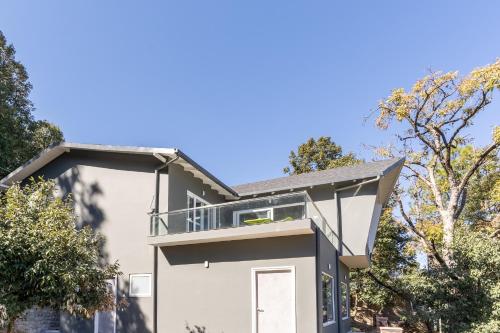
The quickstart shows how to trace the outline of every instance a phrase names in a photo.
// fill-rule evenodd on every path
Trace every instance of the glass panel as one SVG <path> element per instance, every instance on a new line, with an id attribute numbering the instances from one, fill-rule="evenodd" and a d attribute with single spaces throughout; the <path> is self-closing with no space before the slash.
<path id="1" fill-rule="evenodd" d="M 270 210 L 263 210 L 259 211 L 249 212 L 238 213 L 239 219 L 239 224 L 242 225 L 250 225 L 264 223 L 270 222 L 272 221 L 270 217 Z"/>
<path id="2" fill-rule="evenodd" d="M 329 275 L 322 273 L 322 311 L 323 323 L 332 323 L 334 320 L 334 296 L 333 292 L 334 290 L 333 282 L 333 278 Z"/>
<path id="3" fill-rule="evenodd" d="M 151 214 L 150 225 L 151 236 L 155 236 L 224 228 L 257 225 L 263 223 L 275 223 L 293 221 L 308 218 L 320 228 L 320 229 L 334 245 L 338 242 L 338 238 L 326 221 L 306 192 L 291 192 L 293 193 L 230 202 L 214 205 L 207 204 L 196 197 L 188 195 L 187 202 L 188 209 L 156 214 Z"/>
<path id="4" fill-rule="evenodd" d="M 301 219 L 305 218 L 305 206 L 303 204 L 299 205 L 289 206 L 274 208 L 273 216 L 273 220 L 276 221 L 289 221 Z"/>

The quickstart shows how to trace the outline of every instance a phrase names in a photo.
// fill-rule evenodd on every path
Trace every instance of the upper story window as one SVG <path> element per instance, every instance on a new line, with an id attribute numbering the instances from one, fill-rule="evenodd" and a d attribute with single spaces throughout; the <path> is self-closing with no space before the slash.
<path id="1" fill-rule="evenodd" d="M 322 321 L 324 327 L 331 325 L 335 322 L 335 310 L 334 303 L 335 305 L 334 294 L 334 281 L 333 277 L 323 272 L 322 275 Z"/>
<path id="2" fill-rule="evenodd" d="M 207 230 L 209 227 L 209 209 L 203 209 L 203 207 L 210 204 L 207 201 L 203 199 L 189 191 L 187 191 L 187 206 L 188 210 L 187 215 L 186 231 L 188 232 L 192 231 Z"/>
<path id="3" fill-rule="evenodd" d="M 305 218 L 305 203 L 301 202 L 294 203 L 290 203 L 272 206 L 264 208 L 260 208 L 241 210 L 235 211 L 233 214 L 233 223 L 235 226 L 250 225 L 271 222 L 296 220 Z"/>

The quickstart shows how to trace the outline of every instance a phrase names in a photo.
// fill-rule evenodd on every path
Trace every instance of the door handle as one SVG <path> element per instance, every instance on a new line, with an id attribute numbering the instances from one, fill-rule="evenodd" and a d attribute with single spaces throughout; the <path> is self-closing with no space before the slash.
<path id="1" fill-rule="evenodd" d="M 264 310 L 262 309 L 257 308 L 257 312 L 264 312 Z"/>

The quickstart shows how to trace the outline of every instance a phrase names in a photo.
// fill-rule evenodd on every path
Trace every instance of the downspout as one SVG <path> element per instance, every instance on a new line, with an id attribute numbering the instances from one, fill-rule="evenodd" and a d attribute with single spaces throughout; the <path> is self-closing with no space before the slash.
<path id="1" fill-rule="evenodd" d="M 176 156 L 172 159 L 168 160 L 163 156 L 155 153 L 153 156 L 161 161 L 163 164 L 158 167 L 154 169 L 155 179 L 155 185 L 154 208 L 153 213 L 158 215 L 159 211 L 159 206 L 160 184 L 160 171 L 168 167 L 172 163 L 176 161 L 179 157 L 176 152 Z M 154 246 L 154 259 L 153 282 L 153 333 L 158 333 L 158 295 L 157 291 L 158 281 L 158 246 Z M 156 219 L 153 225 L 153 232 L 156 232 L 158 227 L 158 216 L 156 216 Z"/>
<path id="2" fill-rule="evenodd" d="M 336 199 L 337 221 L 338 238 L 339 242 L 339 248 L 337 252 L 336 261 L 336 279 L 337 281 L 336 286 L 337 304 L 338 332 L 342 333 L 343 321 L 342 323 L 341 297 L 340 282 L 340 258 L 343 254 L 343 243 L 342 222 L 342 218 L 341 201 L 338 192 L 357 187 L 357 189 L 354 195 L 355 197 L 360 190 L 361 190 L 362 186 L 371 183 L 377 182 L 381 179 L 380 175 L 372 179 L 355 184 L 347 186 L 340 188 L 334 188 L 334 194 Z"/>
<path id="3" fill-rule="evenodd" d="M 334 187 L 334 193 L 336 201 L 337 221 L 338 243 L 338 249 L 336 254 L 336 258 L 335 265 L 336 263 L 335 276 L 336 282 L 335 286 L 336 292 L 336 302 L 337 304 L 336 309 L 337 325 L 338 333 L 342 333 L 342 319 L 340 289 L 340 271 L 339 273 L 340 265 L 340 257 L 342 253 L 343 249 L 342 228 L 341 200 L 336 189 Z"/>
<path id="4" fill-rule="evenodd" d="M 322 316 L 320 311 L 322 302 L 322 299 L 320 299 L 320 291 L 322 287 L 322 281 L 319 279 L 321 278 L 320 271 L 321 267 L 320 266 L 320 246 L 319 241 L 320 243 L 319 234 L 320 230 L 316 225 L 315 227 L 315 263 L 316 271 L 315 269 L 316 283 L 316 307 L 317 305 L 316 311 L 318 319 L 317 320 L 317 332 L 320 333 L 322 325 Z"/>

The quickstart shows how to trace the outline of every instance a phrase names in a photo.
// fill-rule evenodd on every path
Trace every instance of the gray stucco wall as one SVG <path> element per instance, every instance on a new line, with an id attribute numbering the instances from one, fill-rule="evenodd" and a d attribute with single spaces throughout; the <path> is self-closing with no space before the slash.
<path id="1" fill-rule="evenodd" d="M 170 211 L 187 208 L 187 192 L 188 190 L 199 197 L 205 200 L 211 204 L 215 204 L 225 202 L 224 198 L 199 179 L 194 177 L 192 173 L 186 171 L 180 166 L 175 164 L 170 166 L 168 171 L 169 177 L 169 189 L 168 187 L 169 196 L 168 207 L 160 206 L 160 210 L 164 209 Z"/>
<path id="2" fill-rule="evenodd" d="M 61 156 L 39 171 L 36 175 L 42 175 L 48 178 L 55 178 L 63 193 L 72 193 L 80 225 L 89 225 L 106 236 L 103 251 L 105 262 L 119 261 L 123 275 L 118 278 L 118 298 L 127 298 L 129 305 L 126 309 L 117 313 L 117 332 L 150 332 L 152 328 L 152 297 L 136 298 L 128 297 L 129 273 L 153 273 L 153 247 L 147 245 L 146 240 L 149 230 L 148 218 L 146 214 L 150 210 L 154 192 L 155 179 L 153 170 L 158 164 L 158 160 L 148 156 L 135 156 L 124 154 L 105 154 L 101 153 L 72 151 Z M 93 321 L 82 320 L 63 314 L 61 324 L 63 332 L 93 332 Z M 167 175 L 161 175 L 162 189 L 167 189 Z M 159 198 L 166 207 L 167 194 L 165 190 Z"/>
<path id="3" fill-rule="evenodd" d="M 297 317 L 297 333 L 317 332 L 317 318 L 321 318 L 316 296 L 320 295 L 317 288 L 316 249 L 315 237 L 310 235 L 171 247 L 160 250 L 158 265 L 158 332 L 186 332 L 186 325 L 206 326 L 207 332 L 243 333 L 251 331 L 251 267 L 292 266 L 296 267 Z M 153 297 L 128 298 L 129 274 L 138 273 L 153 273 L 153 247 L 146 245 L 146 238 L 149 232 L 149 222 L 146 213 L 152 209 L 155 184 L 154 169 L 160 163 L 151 156 L 72 151 L 57 158 L 36 174 L 56 179 L 62 193 L 72 193 L 80 225 L 90 225 L 104 235 L 106 240 L 103 250 L 105 262 L 118 260 L 123 274 L 118 280 L 118 298 L 127 298 L 130 307 L 117 313 L 117 332 L 151 332 L 153 324 Z M 187 189 L 211 203 L 224 202 L 224 198 L 177 165 L 173 165 L 161 175 L 160 210 L 165 211 L 187 208 Z M 336 210 L 332 186 L 320 186 L 310 190 L 311 196 L 334 230 L 336 230 Z M 335 249 L 324 237 L 320 238 L 320 269 L 335 274 Z M 93 332 L 93 321 L 79 319 L 63 314 L 61 322 L 63 332 Z M 347 266 L 340 264 L 339 276 L 348 276 Z M 347 332 L 350 324 L 346 320 L 341 331 Z M 211 264 L 208 269 L 203 266 L 206 259 Z M 334 332 L 329 327 L 322 332 Z"/>
<path id="4" fill-rule="evenodd" d="M 334 246 L 338 249 L 338 241 L 337 214 L 334 187 L 330 185 L 323 185 L 321 186 L 317 186 L 307 191 L 314 202 L 318 209 L 326 220 L 330 227 L 334 232 L 337 236 Z"/>
<path id="5" fill-rule="evenodd" d="M 297 236 L 179 246 L 163 248 L 159 263 L 159 319 L 158 328 L 159 332 L 187 332 L 186 325 L 193 329 L 195 325 L 206 328 L 206 333 L 250 333 L 252 325 L 251 320 L 251 269 L 258 267 L 295 266 L 296 272 L 296 293 L 297 333 L 310 333 L 316 331 L 316 324 L 315 239 L 313 235 Z M 204 266 L 204 261 L 209 261 L 209 269 Z"/>
<path id="6" fill-rule="evenodd" d="M 379 216 L 382 208 L 381 204 L 377 202 L 377 197 L 378 183 L 370 183 L 364 185 L 360 188 L 356 187 L 351 189 L 337 192 L 340 198 L 342 217 L 342 227 L 343 255 L 365 256 L 368 250 L 372 250 L 377 229 Z M 337 223 L 337 203 L 334 191 L 334 187 L 330 185 L 323 185 L 307 190 L 310 196 L 327 221 L 334 232 L 339 235 Z M 340 248 L 337 240 L 334 244 L 336 248 Z"/>
<path id="7" fill-rule="evenodd" d="M 335 279 L 335 283 L 337 283 L 337 276 L 336 272 L 337 262 L 337 254 L 336 250 L 328 240 L 320 232 L 318 239 L 319 243 L 318 250 L 318 267 L 317 282 L 318 288 L 317 292 L 318 302 L 318 316 L 319 320 L 318 324 L 319 332 L 326 333 L 338 333 L 338 305 L 335 301 L 335 323 L 325 327 L 323 327 L 322 320 L 322 303 L 323 299 L 322 280 L 322 273 L 326 273 Z"/>
<path id="8" fill-rule="evenodd" d="M 319 332 L 328 333 L 337 333 L 340 325 L 341 332 L 349 332 L 351 328 L 350 318 L 343 319 L 340 313 L 341 306 L 338 301 L 341 297 L 335 297 L 335 323 L 334 323 L 323 328 L 322 321 L 322 285 L 321 276 L 322 272 L 326 273 L 334 278 L 337 287 L 341 281 L 345 282 L 349 285 L 349 268 L 340 262 L 338 262 L 338 275 L 337 272 L 337 251 L 324 235 L 320 233 L 318 238 L 319 242 L 318 271 L 318 280 L 317 278 L 318 288 L 317 293 L 319 301 L 318 309 L 319 327 Z M 335 292 L 335 296 L 340 296 L 340 286 Z"/>
<path id="9" fill-rule="evenodd" d="M 371 183 L 363 186 L 360 189 L 356 188 L 338 192 L 341 201 L 342 223 L 342 236 L 344 245 L 343 250 L 343 255 L 366 255 L 367 251 L 368 239 L 374 237 L 369 235 L 369 232 L 376 233 L 378 222 L 378 216 L 374 219 L 374 213 L 380 213 L 380 210 L 376 210 L 376 204 L 378 183 Z M 374 223 L 373 227 L 370 225 Z"/>

